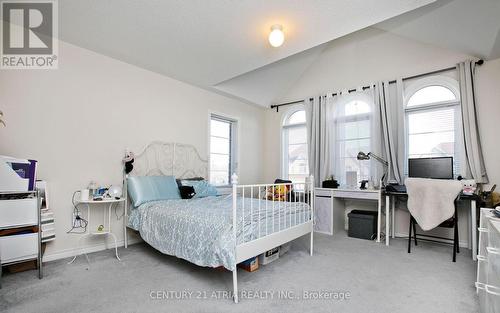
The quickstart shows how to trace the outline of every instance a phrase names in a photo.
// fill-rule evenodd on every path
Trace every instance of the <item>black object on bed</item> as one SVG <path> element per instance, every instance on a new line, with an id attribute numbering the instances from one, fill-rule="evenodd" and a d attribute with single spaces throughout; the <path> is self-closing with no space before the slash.
<path id="1" fill-rule="evenodd" d="M 196 194 L 194 187 L 190 186 L 181 186 L 183 185 L 179 186 L 179 191 L 182 199 L 189 199 L 193 198 Z"/>
<path id="2" fill-rule="evenodd" d="M 182 186 L 182 180 L 195 181 L 201 181 L 206 180 L 202 177 L 193 177 L 191 178 L 182 178 L 184 179 L 177 178 L 176 180 L 177 184 L 179 187 Z"/>

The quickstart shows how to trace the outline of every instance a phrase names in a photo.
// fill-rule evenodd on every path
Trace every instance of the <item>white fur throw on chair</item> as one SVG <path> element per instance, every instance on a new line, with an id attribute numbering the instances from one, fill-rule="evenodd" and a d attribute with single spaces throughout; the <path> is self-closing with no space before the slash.
<path id="1" fill-rule="evenodd" d="M 462 184 L 460 181 L 452 180 L 429 179 L 421 178 L 407 178 L 405 184 L 407 188 L 408 198 L 408 209 L 419 225 L 425 231 L 430 230 L 436 227 L 453 216 L 455 211 L 454 201 L 462 190 Z"/>

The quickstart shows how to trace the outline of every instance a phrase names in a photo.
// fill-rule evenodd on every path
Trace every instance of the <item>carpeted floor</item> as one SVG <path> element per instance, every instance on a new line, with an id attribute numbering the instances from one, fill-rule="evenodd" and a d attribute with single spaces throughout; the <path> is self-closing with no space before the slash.
<path id="1" fill-rule="evenodd" d="M 90 268 L 84 257 L 79 257 L 72 265 L 65 264 L 70 260 L 61 260 L 45 264 L 45 277 L 39 281 L 34 271 L 4 275 L 0 292 L 0 312 L 52 312 L 283 312 L 479 312 L 478 303 L 474 287 L 475 275 L 475 264 L 471 259 L 469 250 L 461 250 L 456 263 L 451 263 L 451 246 L 422 242 L 408 255 L 406 251 L 406 240 L 400 239 L 392 240 L 389 247 L 369 241 L 349 238 L 342 234 L 334 236 L 315 235 L 315 256 L 309 256 L 308 236 L 295 241 L 290 252 L 278 260 L 252 273 L 238 270 L 239 286 L 242 298 L 239 304 L 234 304 L 226 292 L 232 290 L 232 276 L 230 272 L 198 267 L 180 259 L 163 255 L 145 244 L 138 244 L 119 250 L 122 262 L 115 260 L 112 250 L 90 254 Z M 324 299 L 311 299 L 319 295 Z"/>

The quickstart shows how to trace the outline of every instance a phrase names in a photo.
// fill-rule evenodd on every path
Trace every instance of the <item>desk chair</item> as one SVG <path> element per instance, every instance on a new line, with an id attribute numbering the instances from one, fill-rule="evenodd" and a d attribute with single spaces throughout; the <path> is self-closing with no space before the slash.
<path id="1" fill-rule="evenodd" d="M 453 217 L 443 222 L 437 227 L 454 228 L 453 249 L 453 254 L 452 261 L 456 263 L 456 253 L 459 253 L 459 245 L 458 222 L 458 218 L 457 207 L 458 197 L 454 201 L 454 213 Z M 410 212 L 409 234 L 408 241 L 408 253 L 411 253 L 412 229 L 413 229 L 413 233 L 415 245 L 416 246 L 418 245 L 417 240 L 416 226 L 417 222 Z"/>

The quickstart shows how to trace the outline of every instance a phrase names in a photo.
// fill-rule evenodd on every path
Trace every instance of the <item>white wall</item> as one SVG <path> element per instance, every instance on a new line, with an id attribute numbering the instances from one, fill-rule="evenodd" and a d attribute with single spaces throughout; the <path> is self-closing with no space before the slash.
<path id="1" fill-rule="evenodd" d="M 0 128 L 0 154 L 39 160 L 39 177 L 49 182 L 51 207 L 54 211 L 56 222 L 56 240 L 48 245 L 46 255 L 49 259 L 73 253 L 80 235 L 66 234 L 70 227 L 72 209 L 71 198 L 73 191 L 87 186 L 90 181 L 94 180 L 101 184 L 121 184 L 121 159 L 126 146 L 136 152 L 152 140 L 174 141 L 195 145 L 205 158 L 208 154 L 208 115 L 210 111 L 221 112 L 239 119 L 240 137 L 240 181 L 244 183 L 262 182 L 263 153 L 262 148 L 264 110 L 160 75 L 80 48 L 60 41 L 59 50 L 59 70 L 22 70 L 0 71 L 0 108 L 5 114 L 6 128 Z M 119 240 L 123 239 L 122 224 L 113 218 L 112 228 L 116 231 Z M 83 243 L 88 247 L 102 243 L 102 237 Z"/>
<path id="2" fill-rule="evenodd" d="M 453 66 L 458 62 L 472 57 L 463 54 L 428 45 L 397 36 L 377 29 L 368 28 L 335 41 L 328 46 L 311 66 L 283 97 L 279 102 L 293 101 L 346 88 L 352 88 L 365 85 L 380 80 L 390 80 L 400 77 L 405 77 Z M 498 131 L 494 127 L 500 117 L 500 91 L 498 87 L 500 83 L 500 59 L 490 62 L 486 62 L 478 71 L 478 106 L 486 163 L 491 182 L 500 184 L 500 148 L 496 144 Z M 265 147 L 266 155 L 274 156 L 266 161 L 265 179 L 269 180 L 280 176 L 280 125 L 282 116 L 287 112 L 284 106 L 278 114 L 273 110 L 268 110 L 265 117 L 266 121 L 266 138 Z M 408 217 L 406 213 L 402 211 L 397 215 L 396 232 L 403 234 L 407 233 Z M 462 243 L 467 242 L 467 231 L 464 223 L 460 230 Z M 366 207 L 365 203 L 349 202 L 348 207 Z M 465 210 L 460 219 L 465 222 L 468 217 Z"/>

